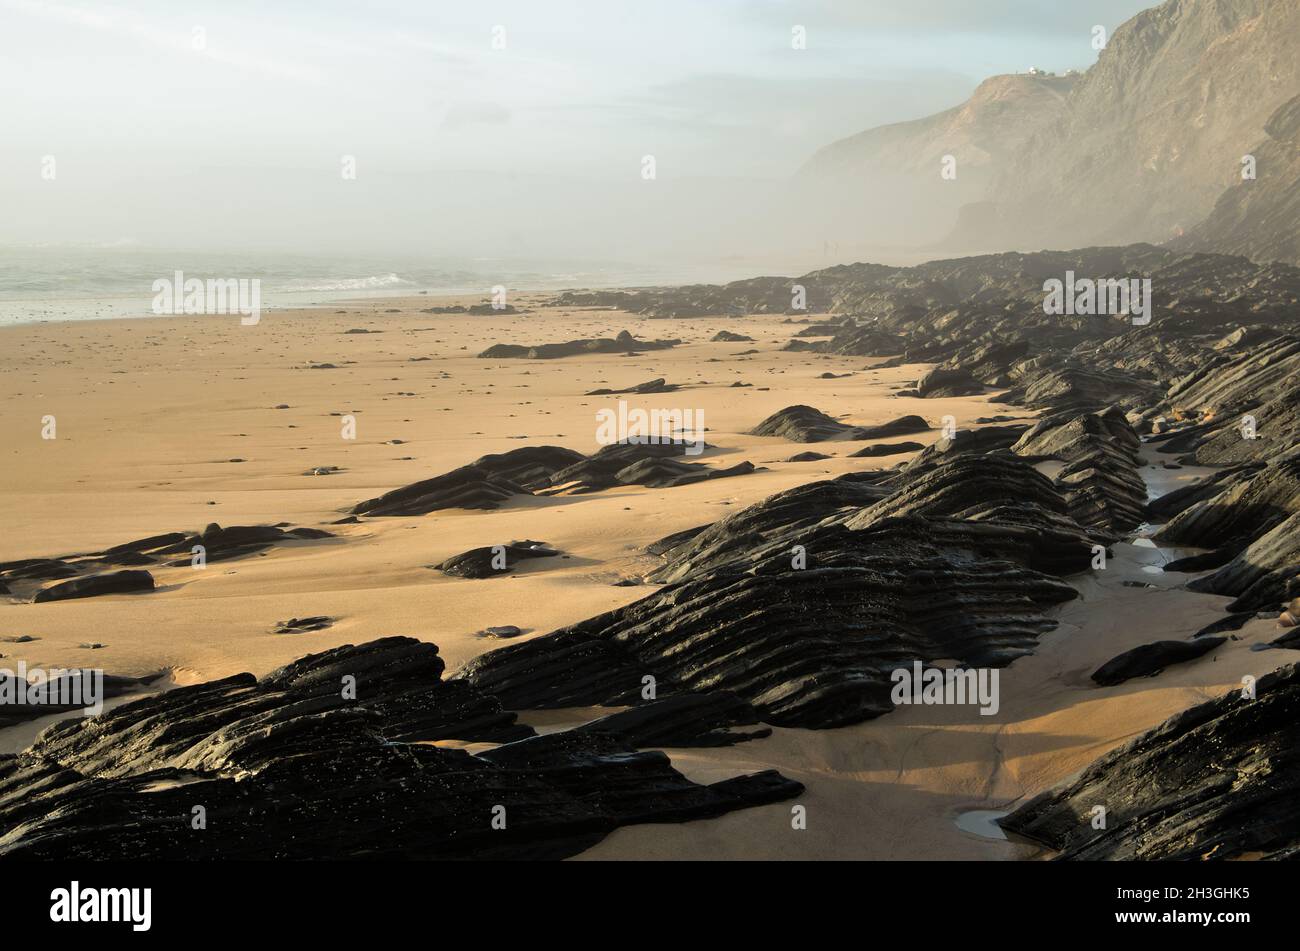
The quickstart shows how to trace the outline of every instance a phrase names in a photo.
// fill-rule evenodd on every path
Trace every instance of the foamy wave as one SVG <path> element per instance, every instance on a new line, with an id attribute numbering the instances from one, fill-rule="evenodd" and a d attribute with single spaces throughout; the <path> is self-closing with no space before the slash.
<path id="1" fill-rule="evenodd" d="M 365 277 L 326 281 L 308 279 L 290 280 L 283 285 L 282 290 L 292 292 L 306 291 L 319 292 L 369 290 L 403 286 L 412 286 L 413 282 L 405 279 L 394 273 L 383 275 L 374 275 Z"/>

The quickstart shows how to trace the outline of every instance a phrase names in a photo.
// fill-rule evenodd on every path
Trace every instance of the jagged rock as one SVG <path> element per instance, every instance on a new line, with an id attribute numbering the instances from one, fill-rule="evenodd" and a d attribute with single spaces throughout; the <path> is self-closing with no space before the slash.
<path id="1" fill-rule="evenodd" d="M 1057 475 L 1055 481 L 1066 500 L 1071 516 L 1080 524 L 1115 532 L 1127 531 L 1142 523 L 1146 515 L 1147 489 L 1139 471 L 1141 439 L 1118 408 L 1112 407 L 1103 412 L 1082 414 L 1064 413 L 1042 418 L 1029 429 L 1012 448 L 1013 452 L 1030 459 L 1056 459 L 1068 463 Z"/>
<path id="2" fill-rule="evenodd" d="M 283 621 L 278 621 L 273 632 L 277 634 L 286 634 L 310 632 L 326 629 L 332 625 L 335 619 L 328 616 L 306 616 L 300 618 L 296 617 Z"/>
<path id="3" fill-rule="evenodd" d="M 1199 464 L 1220 465 L 1248 462 L 1265 462 L 1283 455 L 1300 443 L 1300 338 L 1284 334 L 1240 353 L 1209 354 L 1194 371 L 1172 385 L 1163 402 L 1152 408 L 1147 415 L 1199 421 L 1205 425 L 1193 431 L 1193 440 L 1180 450 L 1189 452 L 1189 459 Z"/>
<path id="4" fill-rule="evenodd" d="M 1237 599 L 1227 606 L 1229 611 L 1259 610 L 1289 599 L 1300 593 L 1300 512 L 1288 517 L 1248 546 L 1238 555 L 1212 574 L 1190 581 L 1187 586 L 1193 591 L 1230 596 Z"/>
<path id="5" fill-rule="evenodd" d="M 1004 426 L 987 426 L 979 428 L 958 430 L 950 436 L 944 435 L 928 446 L 908 463 L 908 469 L 924 468 L 937 464 L 945 459 L 964 454 L 975 454 L 982 455 L 1011 448 L 1029 427 L 1022 425 Z"/>
<path id="6" fill-rule="evenodd" d="M 811 541 L 809 567 L 791 571 L 788 550 L 777 552 L 750 573 L 713 572 L 699 579 L 666 587 L 633 604 L 566 629 L 478 657 L 456 674 L 513 708 L 636 704 L 646 676 L 654 676 L 659 696 L 727 690 L 752 704 L 766 723 L 821 728 L 861 721 L 891 711 L 889 671 L 914 659 L 955 658 L 972 666 L 1002 666 L 1030 651 L 1037 636 L 1055 625 L 1041 613 L 1048 606 L 1077 596 L 1073 588 L 1038 573 L 967 550 L 960 563 L 932 541 L 937 533 L 925 520 L 915 518 L 855 534 L 839 526 L 837 548 Z M 943 585 L 944 597 L 934 597 L 936 585 Z"/>
<path id="7" fill-rule="evenodd" d="M 918 380 L 916 386 L 916 394 L 922 398 L 956 397 L 983 393 L 984 387 L 966 369 L 946 369 L 942 367 L 936 367 L 923 374 Z"/>
<path id="8" fill-rule="evenodd" d="M 33 598 L 33 603 L 42 603 L 148 590 L 153 590 L 155 586 L 152 574 L 142 570 L 124 570 L 105 574 L 84 576 L 61 582 L 38 591 Z"/>
<path id="9" fill-rule="evenodd" d="M 1147 520 L 1154 523 L 1167 523 L 1195 504 L 1212 498 L 1238 482 L 1248 478 L 1264 464 L 1259 463 L 1240 466 L 1234 466 L 1219 470 L 1204 478 L 1172 490 L 1147 503 Z M 1165 538 L 1173 544 L 1172 539 Z"/>
<path id="10" fill-rule="evenodd" d="M 30 697 L 18 694 L 19 682 L 11 670 L 0 670 L 0 694 L 7 698 L 0 708 L 0 728 L 8 727 L 23 721 L 60 713 L 83 713 L 87 708 L 85 701 L 89 699 L 86 692 L 87 682 L 75 683 L 76 679 L 88 675 L 90 671 L 70 670 L 56 675 L 52 670 L 45 684 L 43 702 L 29 703 Z M 153 683 L 163 676 L 163 671 L 141 677 L 127 677 L 104 674 L 102 678 L 102 690 L 97 699 L 101 701 L 137 691 Z M 50 703 L 50 699 L 71 700 L 81 697 L 81 703 Z M 20 637 L 5 639 L 20 642 L 34 639 Z"/>
<path id="11" fill-rule="evenodd" d="M 868 458 L 920 451 L 926 447 L 920 443 L 904 441 L 897 443 L 883 443 L 865 447 L 849 454 L 849 458 Z"/>
<path id="12" fill-rule="evenodd" d="M 482 655 L 456 674 L 515 708 L 638 704 L 644 677 L 653 676 L 660 696 L 727 690 L 754 706 L 765 723 L 828 728 L 889 712 L 889 672 L 912 661 L 954 658 L 975 666 L 1000 666 L 1032 650 L 1037 635 L 1053 627 L 1045 607 L 1077 596 L 1074 588 L 1039 572 L 1084 571 L 1091 563 L 1093 541 L 1067 516 L 1065 504 L 1046 478 L 1015 456 L 956 455 L 941 465 L 913 472 L 875 473 L 797 487 L 741 511 L 712 526 L 679 533 L 650 547 L 665 560 L 650 580 L 670 583 L 635 603 L 536 639 Z"/>
<path id="13" fill-rule="evenodd" d="M 680 388 L 675 384 L 667 384 L 664 378 L 659 378 L 627 388 L 621 389 L 599 389 L 587 392 L 586 396 L 626 394 L 650 394 L 671 392 Z"/>
<path id="14" fill-rule="evenodd" d="M 655 701 L 598 719 L 575 728 L 576 732 L 609 733 L 620 734 L 639 747 L 653 746 L 688 747 L 717 747 L 769 736 L 772 730 L 765 728 L 744 732 L 734 732 L 729 727 L 759 723 L 758 714 L 751 705 L 728 693 L 719 692 L 706 694 L 683 694 Z"/>
<path id="15" fill-rule="evenodd" d="M 875 426 L 865 427 L 856 427 L 854 439 L 869 440 L 915 434 L 930 431 L 931 427 L 922 416 L 915 415 L 906 415 L 886 423 Z"/>
<path id="16" fill-rule="evenodd" d="M 479 358 L 493 359 L 514 358 L 539 359 L 553 359 L 593 353 L 625 353 L 666 349 L 679 345 L 681 341 L 677 339 L 648 341 L 635 339 L 627 330 L 619 332 L 616 338 L 582 339 L 559 343 L 530 346 L 509 344 L 497 344 L 478 354 Z"/>
<path id="17" fill-rule="evenodd" d="M 843 436 L 852 439 L 857 439 L 858 428 L 846 425 L 809 406 L 803 405 L 788 406 L 768 417 L 750 431 L 749 435 L 778 437 L 794 442 L 807 443 L 818 442 Z"/>
<path id="18" fill-rule="evenodd" d="M 508 545 L 479 547 L 451 557 L 434 566 L 435 569 L 454 576 L 475 579 L 481 579 L 505 574 L 511 571 L 520 560 L 535 558 L 556 557 L 561 553 L 540 541 L 513 541 Z M 496 564 L 503 559 L 503 563 L 497 568 Z"/>
<path id="19" fill-rule="evenodd" d="M 1238 689 L 1187 710 L 1095 761 L 1080 776 L 1057 789 L 1040 794 L 998 822 L 1005 829 L 1057 850 L 1063 859 L 1096 860 L 1188 860 L 1294 856 L 1300 843 L 1300 783 L 1296 752 L 1300 747 L 1300 720 L 1294 714 L 1300 699 L 1300 674 L 1292 664 L 1258 678 L 1255 699 L 1244 699 Z M 1106 808 L 1106 828 L 1097 830 L 1088 818 L 1099 803 Z"/>
<path id="20" fill-rule="evenodd" d="M 586 458 L 575 451 L 556 446 L 522 447 L 505 453 L 485 456 L 470 464 L 433 478 L 420 481 L 358 504 L 350 510 L 353 515 L 420 515 L 446 508 L 495 509 L 513 496 L 531 494 L 530 486 L 549 484 L 550 475 Z"/>
<path id="21" fill-rule="evenodd" d="M 754 342 L 754 338 L 728 331 L 722 330 L 709 339 L 714 342 Z"/>
<path id="22" fill-rule="evenodd" d="M 640 460 L 618 471 L 615 475 L 617 483 L 627 485 L 640 485 L 652 488 L 665 488 L 681 486 L 703 481 L 753 473 L 757 467 L 745 460 L 732 467 L 718 469 L 702 464 L 685 463 L 673 458 L 660 457 Z"/>
<path id="23" fill-rule="evenodd" d="M 1092 680 L 1102 686 L 1114 686 L 1135 678 L 1145 676 L 1154 676 L 1168 666 L 1193 660 L 1211 651 L 1226 641 L 1225 637 L 1199 636 L 1195 639 L 1183 641 L 1167 640 L 1144 644 L 1116 656 L 1096 670 L 1091 676 Z"/>
<path id="24" fill-rule="evenodd" d="M 390 638 L 308 656 L 258 681 L 246 674 L 172 691 L 118 707 L 97 718 L 65 721 L 48 729 L 23 754 L 0 757 L 0 856 L 34 859 L 562 858 L 584 850 L 617 826 L 634 822 L 685 821 L 794 797 L 804 788 L 770 771 L 700 786 L 677 773 L 662 752 L 637 752 L 635 741 L 608 727 L 538 736 L 465 681 L 444 681 L 436 647 L 406 638 Z M 676 726 L 670 712 L 628 722 L 629 732 L 651 738 Z M 429 744 L 439 738 L 504 744 L 477 755 Z M 204 804 L 208 826 L 196 834 L 188 823 L 194 803 Z M 739 716 L 721 708 L 708 714 L 717 725 Z M 493 827 L 499 805 L 507 810 L 505 828 Z M 355 701 L 339 686 L 355 683 Z"/>
<path id="25" fill-rule="evenodd" d="M 1155 536 L 1163 544 L 1217 549 L 1233 554 L 1239 552 L 1290 516 L 1300 511 L 1300 453 L 1293 453 L 1268 465 L 1233 468 L 1219 473 L 1199 486 L 1199 500 L 1193 502 L 1191 493 L 1187 495 L 1188 504 L 1169 520 Z"/>
<path id="26" fill-rule="evenodd" d="M 785 460 L 787 462 L 797 462 L 820 461 L 833 457 L 828 455 L 812 451 L 805 451 L 807 452 L 798 453 Z"/>

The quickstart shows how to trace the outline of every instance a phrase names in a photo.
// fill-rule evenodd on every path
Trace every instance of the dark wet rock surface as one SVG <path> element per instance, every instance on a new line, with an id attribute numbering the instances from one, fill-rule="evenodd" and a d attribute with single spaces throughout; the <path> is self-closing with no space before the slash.
<path id="1" fill-rule="evenodd" d="M 1296 794 L 1300 754 L 1300 672 L 1290 664 L 1257 679 L 1254 699 L 1246 699 L 1238 689 L 1187 710 L 1095 761 L 1076 780 L 1039 795 L 999 821 L 1002 828 L 1044 844 L 1069 860 L 1185 860 L 1251 858 L 1293 858 L 1300 854 L 1300 798 Z M 1095 805 L 1106 808 L 1106 828 L 1096 829 L 1090 819 Z"/>
<path id="2" fill-rule="evenodd" d="M 59 713 L 80 714 L 87 708 L 89 679 L 93 672 L 71 669 L 50 672 L 50 678 L 46 680 L 46 694 L 36 702 L 28 702 L 30 698 L 25 696 L 19 701 L 16 676 L 12 670 L 0 670 L 0 681 L 14 681 L 10 684 L 0 684 L 0 696 L 6 696 L 6 702 L 0 705 L 0 728 L 8 727 L 24 721 Z M 161 679 L 163 672 L 138 677 L 130 677 L 102 674 L 102 692 L 97 699 L 103 701 L 139 691 Z M 73 701 L 80 698 L 80 702 L 53 702 L 58 701 Z M 79 678 L 83 678 L 80 684 L 74 682 Z M 0 770 L 4 760 L 0 756 Z"/>
<path id="3" fill-rule="evenodd" d="M 662 752 L 637 748 L 671 737 L 715 742 L 726 725 L 745 722 L 744 707 L 733 703 L 686 711 L 672 705 L 592 728 L 537 736 L 495 700 L 464 681 L 446 681 L 436 646 L 406 638 L 387 638 L 305 657 L 259 680 L 246 673 L 125 704 L 94 719 L 73 719 L 49 728 L 22 754 L 0 757 L 0 856 L 33 859 L 563 858 L 587 849 L 621 824 L 694 820 L 794 797 L 804 788 L 770 770 L 702 786 L 682 777 Z M 437 739 L 500 744 L 477 753 L 429 744 Z M 203 806 L 206 829 L 193 829 L 194 806 Z"/>
<path id="4" fill-rule="evenodd" d="M 515 709 L 592 705 L 636 705 L 649 677 L 662 697 L 728 691 L 751 705 L 766 724 L 820 728 L 856 722 L 890 712 L 889 673 L 913 661 L 952 658 L 970 666 L 1003 666 L 1032 651 L 1037 637 L 1055 626 L 1050 608 L 1077 596 L 1058 576 L 1088 569 L 1094 541 L 1068 514 L 1066 504 L 1047 479 L 1018 457 L 956 453 L 927 467 L 814 483 L 779 494 L 703 529 L 680 533 L 651 547 L 665 562 L 650 579 L 669 583 L 641 600 L 573 626 L 480 656 L 456 674 Z"/>
<path id="5" fill-rule="evenodd" d="M 1096 670 L 1091 676 L 1092 680 L 1102 686 L 1114 686 L 1137 677 L 1155 676 L 1169 666 L 1194 660 L 1215 649 L 1226 641 L 1226 637 L 1200 636 L 1193 640 L 1180 641 L 1168 640 L 1144 644 L 1116 656 Z"/>
<path id="6" fill-rule="evenodd" d="M 1113 407 L 1099 413 L 1055 414 L 1040 419 L 1012 446 L 1012 451 L 1030 459 L 1053 459 L 1067 463 L 1055 477 L 1055 482 L 1065 499 L 1071 515 L 1077 522 L 1105 531 L 1126 532 L 1142 524 L 1146 516 L 1147 488 L 1139 471 L 1141 440 L 1121 412 Z"/>

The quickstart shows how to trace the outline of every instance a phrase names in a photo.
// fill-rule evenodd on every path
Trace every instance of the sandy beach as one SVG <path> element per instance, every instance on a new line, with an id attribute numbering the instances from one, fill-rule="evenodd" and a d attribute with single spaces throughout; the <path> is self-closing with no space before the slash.
<path id="1" fill-rule="evenodd" d="M 786 405 L 806 404 L 854 425 L 876 425 L 909 413 L 954 417 L 961 429 L 1000 413 L 1028 422 L 1033 413 L 976 396 L 917 400 L 896 395 L 928 367 L 873 368 L 880 359 L 781 351 L 802 326 L 771 315 L 654 320 L 612 310 L 540 306 L 546 295 L 519 293 L 510 301 L 525 312 L 501 317 L 420 313 L 423 308 L 479 299 L 393 298 L 268 313 L 253 327 L 223 315 L 30 325 L 0 329 L 0 431 L 6 451 L 0 561 L 97 551 L 143 536 L 221 525 L 288 524 L 332 531 L 336 538 L 280 545 L 253 558 L 154 570 L 157 591 L 42 604 L 0 601 L 0 637 L 34 639 L 0 644 L 6 665 L 101 668 L 113 675 L 169 674 L 160 684 L 189 684 L 247 671 L 260 676 L 304 654 L 399 633 L 437 644 L 450 672 L 501 642 L 475 634 L 494 625 L 517 625 L 526 640 L 644 597 L 648 588 L 613 583 L 646 574 L 658 561 L 642 549 L 667 534 L 705 524 L 795 485 L 903 462 L 909 455 L 847 459 L 863 443 L 818 442 L 825 461 L 788 462 L 807 446 L 746 432 Z M 625 826 L 583 854 L 591 858 L 1036 858 L 1042 849 L 960 829 L 956 817 L 975 810 L 1003 811 L 1071 777 L 1097 757 L 1168 717 L 1277 666 L 1277 656 L 1249 650 L 1274 635 L 1272 623 L 1253 621 L 1214 655 L 1102 692 L 1087 677 L 1119 652 L 1161 637 L 1180 638 L 1222 616 L 1227 599 L 1179 589 L 1180 577 L 1142 570 L 1169 558 L 1158 549 L 1120 543 L 1107 571 L 1069 578 L 1082 596 L 1059 610 L 1059 628 L 1041 637 L 1038 650 L 1002 671 L 1002 709 L 986 718 L 973 707 L 913 707 L 835 731 L 775 728 L 773 736 L 719 749 L 666 750 L 676 768 L 700 783 L 772 767 L 803 784 L 808 829 L 791 836 L 791 803 L 777 803 L 687 824 Z M 701 409 L 711 449 L 693 461 L 729 466 L 746 460 L 761 468 L 752 474 L 663 489 L 624 487 L 582 495 L 515 499 L 496 511 L 456 510 L 335 525 L 356 502 L 521 444 L 595 451 L 595 412 L 620 397 L 582 395 L 596 388 L 620 389 L 659 377 L 682 387 L 673 393 L 623 397 L 633 406 Z M 640 339 L 682 338 L 682 346 L 632 355 L 591 354 L 552 360 L 477 359 L 475 354 L 499 342 L 545 343 L 614 335 L 624 329 Z M 564 556 L 526 562 L 505 577 L 476 580 L 449 577 L 429 567 L 466 549 L 526 539 L 545 541 Z M 523 713 L 520 720 L 543 731 L 610 712 L 586 709 Z M 274 633 L 277 621 L 315 614 L 336 619 L 324 631 Z M 46 721 L 0 731 L 4 749 L 16 749 Z M 1151 481 L 1165 492 L 1195 475 L 1150 469 Z M 724 329 L 751 336 L 754 343 L 711 342 Z M 56 439 L 41 438 L 46 416 L 56 418 Z M 356 419 L 356 439 L 341 435 L 346 414 Z"/>

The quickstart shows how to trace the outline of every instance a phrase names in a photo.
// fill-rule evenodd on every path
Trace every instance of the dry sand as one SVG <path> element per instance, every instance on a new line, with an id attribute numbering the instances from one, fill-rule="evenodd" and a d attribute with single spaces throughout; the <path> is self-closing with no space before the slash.
<path id="1" fill-rule="evenodd" d="M 0 433 L 5 451 L 0 560 L 93 551 L 150 534 L 222 525 L 286 522 L 336 531 L 338 540 L 296 544 L 237 561 L 155 570 L 159 591 L 36 605 L 0 600 L 0 638 L 31 635 L 31 643 L 0 643 L 1 666 L 94 666 L 122 676 L 169 670 L 169 683 L 188 683 L 247 670 L 261 674 L 306 653 L 396 633 L 436 642 L 451 670 L 500 643 L 473 634 L 486 626 L 514 624 L 534 636 L 645 596 L 646 588 L 612 586 L 654 564 L 641 547 L 671 532 L 703 524 L 800 483 L 897 463 L 905 458 L 844 459 L 859 443 L 792 444 L 744 433 L 785 405 L 804 403 L 856 424 L 877 424 L 911 412 L 968 426 L 979 416 L 1023 413 L 978 397 L 918 401 L 894 395 L 925 368 L 873 369 L 871 359 L 779 351 L 801 327 L 774 317 L 653 320 L 611 311 L 540 308 L 541 294 L 513 299 L 528 314 L 479 317 L 419 313 L 436 298 L 369 301 L 265 314 L 257 326 L 214 316 L 25 325 L 0 329 Z M 1035 856 L 1035 849 L 959 830 L 953 819 L 966 810 L 999 809 L 1067 778 L 1103 752 L 1187 706 L 1286 662 L 1285 651 L 1250 652 L 1249 645 L 1275 637 L 1271 622 L 1255 622 L 1213 654 L 1148 679 L 1100 690 L 1087 679 L 1093 669 L 1128 647 L 1164 637 L 1183 637 L 1222 615 L 1223 599 L 1181 591 L 1178 577 L 1144 572 L 1141 565 L 1165 560 L 1158 550 L 1121 544 L 1107 571 L 1076 580 L 1081 592 L 1036 654 L 1003 671 L 999 715 L 982 718 L 973 707 L 912 707 L 857 727 L 827 731 L 788 730 L 725 750 L 668 750 L 678 768 L 701 781 L 772 766 L 806 784 L 807 830 L 791 830 L 791 803 L 740 811 L 717 820 L 620 829 L 584 857 L 1007 858 Z M 631 406 L 702 408 L 712 449 L 694 460 L 729 466 L 747 459 L 766 471 L 671 489 L 627 488 L 583 496 L 523 499 L 496 511 L 452 511 L 331 526 L 355 502 L 466 463 L 484 454 L 544 443 L 594 451 L 596 411 L 619 398 L 582 396 L 597 387 L 621 388 L 658 377 L 683 386 L 673 394 L 625 397 Z M 686 344 L 668 351 L 544 360 L 480 360 L 474 355 L 495 342 L 537 343 L 616 334 L 625 328 L 640 338 L 681 337 Z M 465 549 L 527 538 L 549 542 L 568 557 L 527 562 L 506 578 L 452 579 L 426 567 Z M 319 613 L 339 618 L 332 628 L 310 634 L 273 634 L 277 620 Z M 603 710 L 524 715 L 538 725 L 575 722 Z M 754 344 L 708 342 L 722 328 L 755 337 Z M 781 461 L 810 448 L 837 458 L 800 464 Z M 356 440 L 340 436 L 344 412 L 357 417 Z M 57 439 L 40 438 L 46 415 L 56 417 Z M 21 734 L 0 730 L 0 749 L 16 747 Z M 344 469 L 328 477 L 303 474 L 318 465 Z M 1194 472 L 1158 472 L 1174 485 Z M 1156 588 L 1124 587 L 1124 579 L 1151 582 Z"/>

